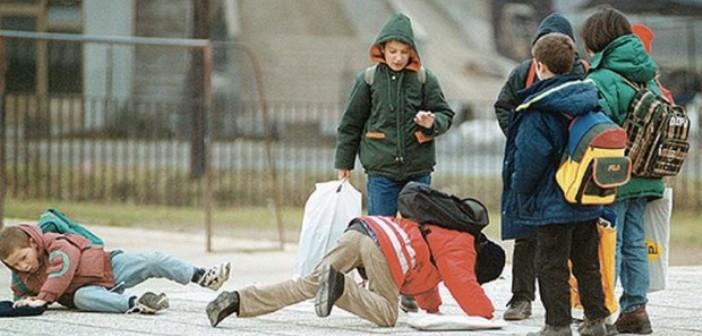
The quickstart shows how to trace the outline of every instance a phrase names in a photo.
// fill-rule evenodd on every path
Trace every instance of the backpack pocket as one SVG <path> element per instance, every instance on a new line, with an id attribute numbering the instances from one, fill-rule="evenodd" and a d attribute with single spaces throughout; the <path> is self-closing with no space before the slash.
<path id="1" fill-rule="evenodd" d="M 660 176 L 674 176 L 679 173 L 689 150 L 689 143 L 682 141 L 671 139 L 667 139 L 661 142 L 659 149 L 652 155 L 651 169 L 654 174 Z"/>
<path id="2" fill-rule="evenodd" d="M 617 188 L 625 184 L 629 181 L 631 173 L 631 164 L 629 158 L 625 157 L 597 157 L 592 159 L 588 166 L 582 179 L 574 203 L 585 205 L 605 205 L 613 203 L 616 197 Z"/>
<path id="3" fill-rule="evenodd" d="M 592 165 L 592 181 L 598 188 L 615 188 L 625 184 L 630 180 L 631 164 L 629 157 L 601 157 L 599 158 L 594 158 Z"/>

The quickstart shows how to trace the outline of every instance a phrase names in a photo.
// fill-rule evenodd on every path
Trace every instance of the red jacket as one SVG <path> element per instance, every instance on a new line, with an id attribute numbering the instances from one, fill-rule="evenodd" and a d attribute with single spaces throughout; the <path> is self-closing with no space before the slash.
<path id="1" fill-rule="evenodd" d="M 23 225 L 19 227 L 38 243 L 38 253 L 40 265 L 37 271 L 33 273 L 22 273 L 13 270 L 12 289 L 15 297 L 34 296 L 50 303 L 58 300 L 62 304 L 72 306 L 72 296 L 77 289 L 86 285 L 96 285 L 110 288 L 114 286 L 113 274 L 110 255 L 101 248 L 91 246 L 90 242 L 82 236 L 71 234 L 65 235 L 53 233 L 43 233 L 36 225 Z"/>
<path id="2" fill-rule="evenodd" d="M 414 296 L 419 307 L 430 312 L 438 312 L 442 302 L 437 285 L 442 281 L 465 313 L 471 316 L 479 316 L 492 319 L 494 310 L 493 305 L 478 282 L 475 273 L 476 254 L 474 246 L 474 237 L 470 234 L 447 229 L 434 225 L 425 225 L 428 232 L 425 239 L 419 229 L 419 225 L 414 221 L 389 217 L 368 216 L 362 218 L 375 235 L 389 266 L 393 278 L 401 293 Z M 432 255 L 435 263 L 430 260 Z"/>

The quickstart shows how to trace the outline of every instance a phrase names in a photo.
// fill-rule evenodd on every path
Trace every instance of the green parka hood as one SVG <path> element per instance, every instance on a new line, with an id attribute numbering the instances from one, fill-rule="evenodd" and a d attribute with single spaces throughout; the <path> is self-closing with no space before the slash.
<path id="1" fill-rule="evenodd" d="M 630 80 L 639 83 L 645 83 L 655 78 L 657 70 L 655 63 L 646 51 L 640 39 L 634 35 L 630 34 L 619 37 L 611 42 L 600 52 L 594 55 L 591 61 L 591 72 L 599 68 L 605 68 L 611 70 L 624 76 Z"/>
<path id="2" fill-rule="evenodd" d="M 409 64 L 405 67 L 416 72 L 421 66 L 421 62 L 416 47 L 414 35 L 412 28 L 411 21 L 405 14 L 395 14 L 386 22 L 377 37 L 370 49 L 370 58 L 373 63 L 386 63 L 383 55 L 382 44 L 388 41 L 393 40 L 399 41 L 408 45 L 411 47 Z"/>

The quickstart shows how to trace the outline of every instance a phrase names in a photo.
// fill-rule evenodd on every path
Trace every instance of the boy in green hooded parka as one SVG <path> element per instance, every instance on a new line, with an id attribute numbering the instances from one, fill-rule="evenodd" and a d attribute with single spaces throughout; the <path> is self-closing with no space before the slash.
<path id="1" fill-rule="evenodd" d="M 435 137 L 449 130 L 454 113 L 447 103 L 436 76 L 424 69 L 417 51 L 410 19 L 402 14 L 395 14 L 387 21 L 370 49 L 370 60 L 377 65 L 358 74 L 338 129 L 335 163 L 339 179 L 350 179 L 357 153 L 367 175 L 368 205 L 368 215 L 395 216 L 397 212 L 397 199 L 400 191 L 410 180 L 430 185 L 432 172 L 435 164 Z M 403 298 L 403 309 L 416 311 L 416 304 Z"/>

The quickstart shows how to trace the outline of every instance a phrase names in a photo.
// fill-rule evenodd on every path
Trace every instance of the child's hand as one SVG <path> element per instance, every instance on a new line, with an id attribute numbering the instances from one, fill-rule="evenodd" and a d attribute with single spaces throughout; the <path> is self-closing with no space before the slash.
<path id="1" fill-rule="evenodd" d="M 349 180 L 351 177 L 351 170 L 345 169 L 339 169 L 338 172 L 338 179 L 341 180 Z"/>
<path id="2" fill-rule="evenodd" d="M 415 123 L 422 127 L 427 128 L 432 128 L 434 123 L 434 119 L 435 117 L 433 113 L 429 111 L 418 111 L 414 119 Z"/>
<path id="3" fill-rule="evenodd" d="M 47 302 L 43 300 L 38 299 L 34 297 L 27 297 L 17 301 L 13 303 L 13 308 L 24 307 L 26 306 L 31 307 L 41 307 L 47 304 Z"/>

